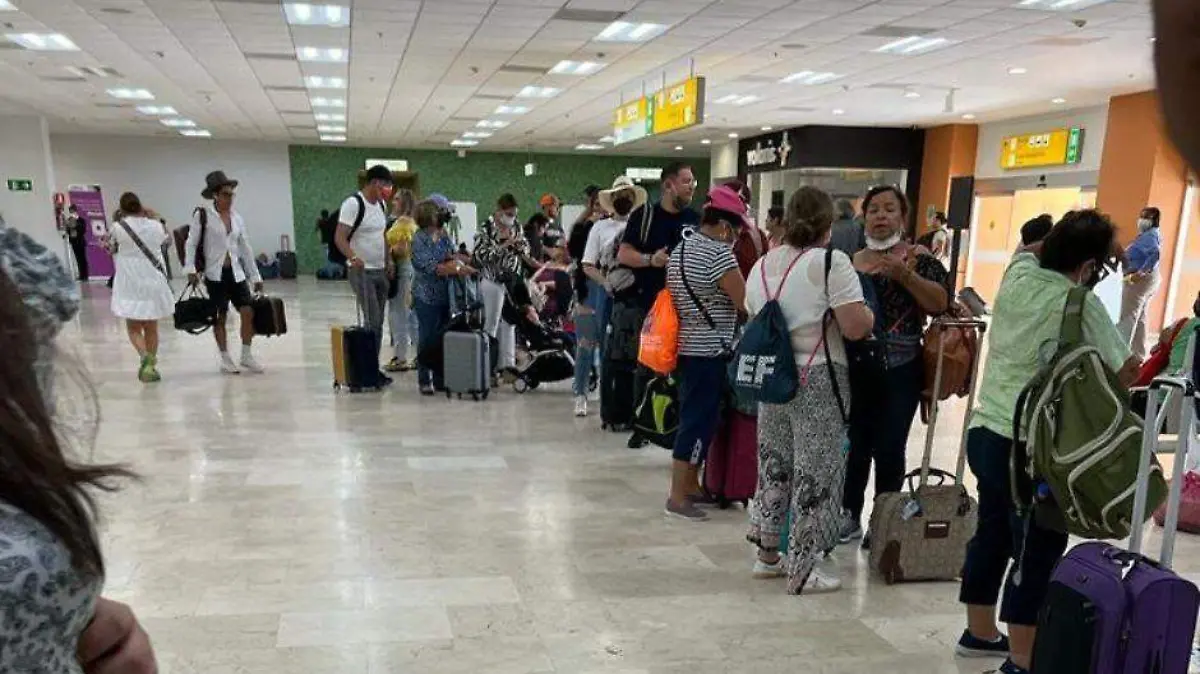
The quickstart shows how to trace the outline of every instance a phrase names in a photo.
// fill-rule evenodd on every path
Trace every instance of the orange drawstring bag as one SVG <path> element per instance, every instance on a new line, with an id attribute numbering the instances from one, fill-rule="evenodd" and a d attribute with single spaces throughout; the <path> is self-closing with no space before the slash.
<path id="1" fill-rule="evenodd" d="M 643 324 L 639 341 L 638 362 L 661 375 L 667 375 L 675 371 L 678 355 L 679 318 L 669 291 L 664 288 L 659 293 Z"/>

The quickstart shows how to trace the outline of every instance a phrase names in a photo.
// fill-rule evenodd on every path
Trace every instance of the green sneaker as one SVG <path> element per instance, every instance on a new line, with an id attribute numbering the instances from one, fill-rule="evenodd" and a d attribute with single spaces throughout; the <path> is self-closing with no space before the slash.
<path id="1" fill-rule="evenodd" d="M 156 358 L 149 354 L 142 356 L 140 367 L 138 373 L 138 380 L 144 383 L 151 383 L 161 381 L 161 377 L 156 368 Z"/>

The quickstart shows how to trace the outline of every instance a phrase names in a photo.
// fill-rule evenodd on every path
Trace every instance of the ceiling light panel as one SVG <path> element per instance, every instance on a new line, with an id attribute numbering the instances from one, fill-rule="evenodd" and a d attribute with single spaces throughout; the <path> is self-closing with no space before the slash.
<path id="1" fill-rule="evenodd" d="M 177 128 L 193 128 L 197 126 L 196 122 L 190 119 L 178 118 L 160 119 L 161 124 L 168 127 Z"/>
<path id="2" fill-rule="evenodd" d="M 346 142 L 346 135 L 320 135 L 320 140 L 326 142 Z"/>
<path id="3" fill-rule="evenodd" d="M 932 38 L 917 36 L 909 36 L 888 43 L 874 50 L 875 52 L 902 55 L 912 55 L 926 53 L 950 45 L 950 40 L 939 37 Z"/>
<path id="4" fill-rule="evenodd" d="M 308 89 L 336 89 L 341 90 L 346 88 L 346 79 L 339 77 L 332 77 L 316 76 L 314 75 L 305 77 L 305 84 Z"/>
<path id="5" fill-rule="evenodd" d="M 0 0 L 0 11 L 15 11 L 16 7 L 7 0 Z"/>
<path id="6" fill-rule="evenodd" d="M 481 120 L 475 125 L 479 128 L 490 129 L 501 129 L 507 127 L 509 123 L 507 121 L 499 120 Z"/>
<path id="7" fill-rule="evenodd" d="M 327 48 L 307 46 L 305 47 L 297 47 L 296 51 L 297 59 L 303 62 L 320 63 L 347 63 L 349 56 L 349 51 L 338 47 Z"/>
<path id="8" fill-rule="evenodd" d="M 471 139 L 482 139 L 491 138 L 494 134 L 488 131 L 467 131 L 462 134 L 462 138 Z"/>
<path id="9" fill-rule="evenodd" d="M 667 25 L 652 23 L 640 23 L 617 21 L 608 25 L 594 40 L 602 42 L 623 42 L 636 43 L 651 40 L 661 35 L 668 29 Z"/>
<path id="10" fill-rule="evenodd" d="M 457 139 L 450 142 L 451 147 L 473 147 L 478 145 L 478 140 L 462 139 Z"/>
<path id="11" fill-rule="evenodd" d="M 138 88 L 115 88 L 106 90 L 111 97 L 123 100 L 154 100 L 154 95 L 146 89 Z"/>
<path id="12" fill-rule="evenodd" d="M 493 114 L 508 115 L 521 115 L 528 112 L 529 108 L 524 106 L 506 105 L 501 105 L 496 108 Z"/>
<path id="13" fill-rule="evenodd" d="M 580 76 L 587 76 L 595 73 L 604 68 L 604 64 L 595 62 L 563 60 L 556 64 L 549 72 L 553 74 Z"/>
<path id="14" fill-rule="evenodd" d="M 59 33 L 18 33 L 16 34 L 6 34 L 5 38 L 10 42 L 32 51 L 78 51 L 79 47 L 69 38 Z"/>
<path id="15" fill-rule="evenodd" d="M 801 71 L 789 75 L 780 80 L 781 83 L 790 84 L 814 85 L 823 84 L 838 79 L 842 76 L 831 72 Z"/>
<path id="16" fill-rule="evenodd" d="M 348 26 L 350 22 L 350 13 L 347 7 L 336 5 L 317 5 L 305 3 L 288 3 L 283 5 L 288 24 L 296 25 L 342 27 Z"/>
<path id="17" fill-rule="evenodd" d="M 1022 0 L 1016 5 L 1018 8 L 1035 9 L 1047 11 L 1074 11 L 1108 2 L 1111 0 Z"/>
<path id="18" fill-rule="evenodd" d="M 724 105 L 744 106 L 758 101 L 760 98 L 754 95 L 747 95 L 729 94 L 713 101 L 714 103 Z"/>
<path id="19" fill-rule="evenodd" d="M 515 96 L 522 98 L 539 98 L 546 99 L 555 97 L 561 92 L 561 88 L 534 86 L 524 86 Z"/>
<path id="20" fill-rule="evenodd" d="M 317 126 L 317 131 L 321 133 L 330 133 L 337 134 L 346 132 L 346 126 L 342 125 L 333 125 L 323 124 Z"/>
<path id="21" fill-rule="evenodd" d="M 210 131 L 201 129 L 195 129 L 185 128 L 180 131 L 181 135 L 189 137 L 195 137 L 208 138 L 212 135 Z"/>
<path id="22" fill-rule="evenodd" d="M 604 145 L 588 143 L 583 143 L 576 145 L 574 149 L 578 151 L 597 151 L 605 149 Z"/>
<path id="23" fill-rule="evenodd" d="M 312 108 L 335 108 L 344 109 L 346 106 L 344 98 L 314 97 L 309 100 Z"/>
<path id="24" fill-rule="evenodd" d="M 158 116 L 173 116 L 178 114 L 175 108 L 168 106 L 140 106 L 136 108 L 138 112 L 145 115 Z"/>
<path id="25" fill-rule="evenodd" d="M 346 115 L 341 113 L 317 113 L 313 115 L 316 122 L 346 122 Z"/>

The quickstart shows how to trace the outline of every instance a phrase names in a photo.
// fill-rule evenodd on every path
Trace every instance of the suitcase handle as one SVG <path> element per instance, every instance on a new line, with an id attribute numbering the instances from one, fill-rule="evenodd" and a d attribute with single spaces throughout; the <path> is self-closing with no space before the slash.
<path id="1" fill-rule="evenodd" d="M 952 327 L 976 331 L 976 340 L 977 348 L 972 364 L 967 402 L 967 417 L 964 423 L 960 441 L 954 477 L 956 483 L 961 483 L 966 467 L 966 441 L 979 380 L 979 369 L 982 359 L 982 346 L 988 325 L 985 321 L 937 318 L 932 323 L 942 331 Z M 916 472 L 921 475 L 920 485 L 924 485 L 931 470 L 929 465 L 932 458 L 934 435 L 938 414 L 938 400 L 932 400 L 930 405 L 925 444 L 920 471 Z M 939 340 L 933 392 L 940 390 L 944 352 L 944 340 Z"/>
<path id="2" fill-rule="evenodd" d="M 933 486 L 943 486 L 948 481 L 952 484 L 958 484 L 959 480 L 955 475 L 940 469 L 930 467 L 926 469 L 924 478 L 919 486 L 927 486 L 929 482 L 929 478 L 937 478 L 938 482 Z M 913 482 L 914 478 L 922 477 L 922 470 L 914 470 L 906 475 L 905 479 L 910 493 L 915 493 L 917 489 Z"/>

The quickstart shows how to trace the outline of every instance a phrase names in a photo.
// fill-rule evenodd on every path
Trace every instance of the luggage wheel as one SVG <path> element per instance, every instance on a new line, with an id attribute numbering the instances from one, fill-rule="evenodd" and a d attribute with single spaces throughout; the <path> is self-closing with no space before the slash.
<path id="1" fill-rule="evenodd" d="M 512 385 L 515 392 L 519 394 L 523 394 L 530 390 L 532 387 L 529 382 L 523 377 L 518 377 L 513 381 Z"/>
<path id="2" fill-rule="evenodd" d="M 482 398 L 483 400 L 487 400 L 489 396 L 490 391 L 484 391 L 482 394 Z"/>
<path id="3" fill-rule="evenodd" d="M 478 393 L 473 393 L 471 394 L 473 401 L 478 402 L 480 401 L 480 397 Z"/>
<path id="4" fill-rule="evenodd" d="M 732 506 L 732 502 L 728 499 L 723 497 L 717 497 L 717 505 L 720 510 L 727 510 Z"/>

